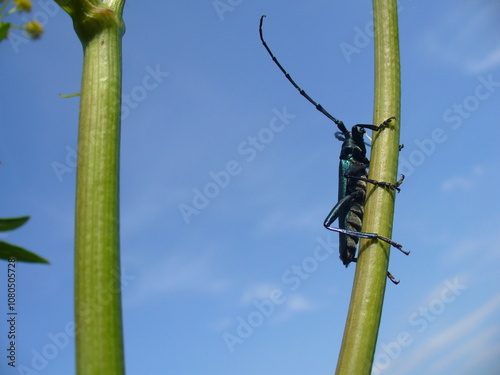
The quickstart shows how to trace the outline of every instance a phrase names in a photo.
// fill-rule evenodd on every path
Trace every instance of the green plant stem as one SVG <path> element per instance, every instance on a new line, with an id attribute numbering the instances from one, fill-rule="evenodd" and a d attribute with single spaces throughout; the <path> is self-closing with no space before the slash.
<path id="1" fill-rule="evenodd" d="M 346 326 L 336 371 L 336 375 L 370 374 L 376 345 L 386 284 L 390 246 L 383 241 L 361 240 L 353 288 Z M 400 75 L 397 7 L 396 0 L 374 0 L 375 54 L 375 87 L 374 124 L 379 124 L 393 115 L 397 119 L 392 121 L 389 127 L 374 134 L 370 163 L 369 179 L 392 182 L 396 181 L 399 147 L 400 95 Z M 389 189 L 378 187 L 368 184 L 362 232 L 375 233 L 391 238 L 395 193 Z"/>
<path id="2" fill-rule="evenodd" d="M 121 71 L 119 62 L 121 38 L 113 29 L 107 29 L 89 41 L 85 48 L 84 67 L 82 79 L 78 150 L 75 245 L 75 290 L 77 370 L 77 375 L 124 374 L 120 284 L 119 241 L 119 202 L 118 198 L 119 168 L 119 151 L 120 93 Z"/>
<path id="3" fill-rule="evenodd" d="M 123 3 L 112 2 L 116 9 L 111 9 L 99 1 L 58 0 L 59 5 L 72 16 L 75 30 L 82 43 L 84 51 L 79 124 L 77 174 L 75 239 L 75 310 L 76 332 L 76 366 L 78 375 L 124 374 L 124 362 L 120 282 L 119 233 L 119 151 L 121 96 L 121 41 L 124 29 L 121 14 Z"/>

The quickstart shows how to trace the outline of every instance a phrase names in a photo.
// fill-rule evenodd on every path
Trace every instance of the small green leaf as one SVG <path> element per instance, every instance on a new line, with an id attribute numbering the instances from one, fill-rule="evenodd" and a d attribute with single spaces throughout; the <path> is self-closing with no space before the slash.
<path id="1" fill-rule="evenodd" d="M 0 232 L 8 231 L 13 230 L 21 226 L 29 220 L 30 216 L 26 216 L 22 217 L 13 218 L 1 219 L 0 217 Z"/>
<path id="2" fill-rule="evenodd" d="M 58 95 L 62 98 L 70 98 L 78 96 L 82 95 L 81 94 L 79 91 L 78 93 L 70 94 L 60 94 Z"/>
<path id="3" fill-rule="evenodd" d="M 7 243 L 3 241 L 0 241 L 0 259 L 4 259 L 8 260 L 10 258 L 14 258 L 18 261 L 37 263 L 50 263 L 47 260 L 23 248 Z"/>
<path id="4" fill-rule="evenodd" d="M 7 37 L 9 29 L 10 29 L 10 23 L 6 22 L 0 22 L 0 41 L 1 41 Z"/>

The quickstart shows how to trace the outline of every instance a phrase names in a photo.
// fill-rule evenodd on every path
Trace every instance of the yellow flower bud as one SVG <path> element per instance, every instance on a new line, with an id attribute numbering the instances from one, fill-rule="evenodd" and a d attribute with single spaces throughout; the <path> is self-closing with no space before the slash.
<path id="1" fill-rule="evenodd" d="M 32 7 L 32 4 L 30 0 L 14 0 L 14 4 L 15 6 L 19 11 L 20 12 L 30 12 Z"/>
<path id="2" fill-rule="evenodd" d="M 43 32 L 43 27 L 39 22 L 35 21 L 31 21 L 27 23 L 23 27 L 25 31 L 32 39 L 38 39 L 41 35 Z"/>

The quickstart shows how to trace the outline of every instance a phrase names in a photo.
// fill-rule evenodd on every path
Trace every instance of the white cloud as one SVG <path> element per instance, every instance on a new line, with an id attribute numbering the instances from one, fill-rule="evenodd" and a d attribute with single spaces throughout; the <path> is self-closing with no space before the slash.
<path id="1" fill-rule="evenodd" d="M 436 349 L 445 347 L 454 342 L 465 341 L 464 336 L 472 332 L 489 317 L 489 315 L 500 309 L 500 294 L 498 294 L 484 304 L 462 319 L 460 320 L 450 327 L 426 342 L 426 349 L 423 351 L 432 351 Z"/>
<path id="2" fill-rule="evenodd" d="M 494 341 L 500 334 L 500 327 L 492 327 L 490 326 L 468 337 L 468 340 L 459 341 L 463 343 L 447 355 L 440 357 L 431 365 L 432 373 L 440 374 L 449 372 L 447 370 L 454 364 L 459 362 L 461 358 L 469 356 L 470 357 L 473 353 L 474 363 L 477 359 L 477 355 L 489 352 L 488 347 L 494 347 Z M 466 373 L 464 370 L 464 374 L 469 374 L 474 373 L 472 366 Z"/>
<path id="3" fill-rule="evenodd" d="M 205 255 L 199 256 L 189 256 L 182 254 L 169 256 L 158 262 L 151 263 L 150 267 L 140 267 L 144 270 L 143 274 L 137 277 L 137 285 L 134 289 L 133 295 L 127 299 L 129 303 L 137 302 L 155 295 L 179 292 L 193 292 L 214 294 L 215 293 L 220 293 L 229 289 L 230 285 L 228 281 L 216 276 L 215 269 L 212 262 L 209 257 Z"/>
<path id="4" fill-rule="evenodd" d="M 479 165 L 472 168 L 469 172 L 464 175 L 459 175 L 451 177 L 443 181 L 441 185 L 441 191 L 448 192 L 454 190 L 458 190 L 469 191 L 473 189 L 476 185 L 478 180 L 484 173 L 485 168 Z"/>
<path id="5" fill-rule="evenodd" d="M 456 364 L 459 357 L 457 352 L 464 350 L 460 347 L 446 357 L 445 356 L 450 347 L 457 343 L 473 341 L 479 341 L 481 334 L 485 327 L 485 321 L 500 310 L 500 294 L 497 294 L 473 311 L 451 326 L 430 337 L 414 348 L 407 356 L 405 361 L 398 367 L 397 372 L 400 375 L 411 373 L 416 373 L 421 367 L 429 365 L 434 358 L 437 358 L 436 363 L 431 365 L 446 369 L 439 373 L 448 373 L 452 365 Z M 478 353 L 487 348 L 476 347 Z M 469 353 L 470 358 L 474 358 L 473 354 Z M 483 341 L 482 346 L 488 346 Z M 444 360 L 448 357 L 448 361 Z"/>
<path id="6" fill-rule="evenodd" d="M 288 310 L 292 312 L 296 312 L 309 311 L 315 309 L 315 305 L 305 297 L 304 296 L 299 294 L 296 294 L 291 296 L 288 300 L 286 305 Z"/>
<path id="7" fill-rule="evenodd" d="M 264 300 L 272 300 L 274 294 L 275 301 L 278 294 L 280 303 L 276 305 L 272 315 L 269 320 L 271 324 L 276 324 L 290 319 L 299 313 L 316 310 L 317 306 L 302 294 L 296 293 L 291 294 L 282 288 L 271 283 L 259 283 L 251 286 L 244 291 L 239 301 L 247 308 L 251 306 L 253 309 L 254 303 L 258 303 Z"/>
<path id="8" fill-rule="evenodd" d="M 474 187 L 474 183 L 473 181 L 462 176 L 455 176 L 453 177 L 448 179 L 442 182 L 441 186 L 441 190 L 445 192 L 448 192 L 454 190 L 458 190 L 469 191 Z"/>
<path id="9" fill-rule="evenodd" d="M 280 291 L 283 295 L 283 290 L 276 285 L 269 283 L 258 283 L 260 284 L 255 284 L 248 287 L 242 294 L 240 300 L 242 304 L 246 306 L 251 305 L 253 301 L 259 300 L 270 299 L 274 291 Z"/>
<path id="10" fill-rule="evenodd" d="M 455 264 L 461 262 L 466 259 L 472 255 L 478 254 L 481 249 L 485 244 L 481 241 L 474 237 L 470 238 L 466 238 L 462 239 L 457 243 L 450 247 L 449 251 L 446 252 L 440 259 L 448 264 Z"/>
<path id="11" fill-rule="evenodd" d="M 314 303 L 301 294 L 297 293 L 286 297 L 287 299 L 282 309 L 277 311 L 277 313 L 272 317 L 270 322 L 273 324 L 278 324 L 293 318 L 298 314 L 310 311 L 314 311 L 317 307 Z"/>
<path id="12" fill-rule="evenodd" d="M 466 62 L 466 67 L 469 71 L 473 73 L 478 74 L 482 72 L 491 70 L 496 67 L 500 66 L 500 46 L 498 48 L 492 51 L 481 59 L 470 60 Z"/>
<path id="13" fill-rule="evenodd" d="M 464 70 L 475 75 L 500 66 L 500 49 L 498 45 L 499 40 L 498 36 L 499 28 L 497 20 L 500 13 L 500 5 L 496 2 L 460 2 L 456 7 L 448 10 L 446 17 L 437 19 L 435 23 L 429 24 L 427 31 L 424 31 L 420 46 L 425 51 L 435 60 L 436 58 L 444 63 Z"/>

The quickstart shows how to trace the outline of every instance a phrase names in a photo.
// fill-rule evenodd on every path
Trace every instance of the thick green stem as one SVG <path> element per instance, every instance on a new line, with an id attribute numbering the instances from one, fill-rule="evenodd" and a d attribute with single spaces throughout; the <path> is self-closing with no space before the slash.
<path id="1" fill-rule="evenodd" d="M 400 73 L 397 7 L 396 0 L 374 0 L 375 54 L 375 87 L 374 124 L 379 124 L 391 117 L 396 117 L 387 128 L 374 134 L 371 156 L 369 178 L 380 181 L 396 182 L 399 148 L 400 94 Z M 337 375 L 370 374 L 376 345 L 386 284 L 390 246 L 384 242 L 372 240 L 361 240 L 360 247 L 349 311 L 336 373 Z M 395 193 L 387 188 L 378 187 L 368 184 L 362 232 L 375 233 L 391 238 Z"/>
<path id="2" fill-rule="evenodd" d="M 120 282 L 119 231 L 119 151 L 121 96 L 121 41 L 124 27 L 121 18 L 123 2 L 107 1 L 114 9 L 107 8 L 105 3 L 93 0 L 56 0 L 73 18 L 74 27 L 83 45 L 84 57 L 81 92 L 78 145 L 75 240 L 75 310 L 76 332 L 76 363 L 78 375 L 99 375 L 106 374 L 121 375 L 125 373 L 124 364 Z"/>

